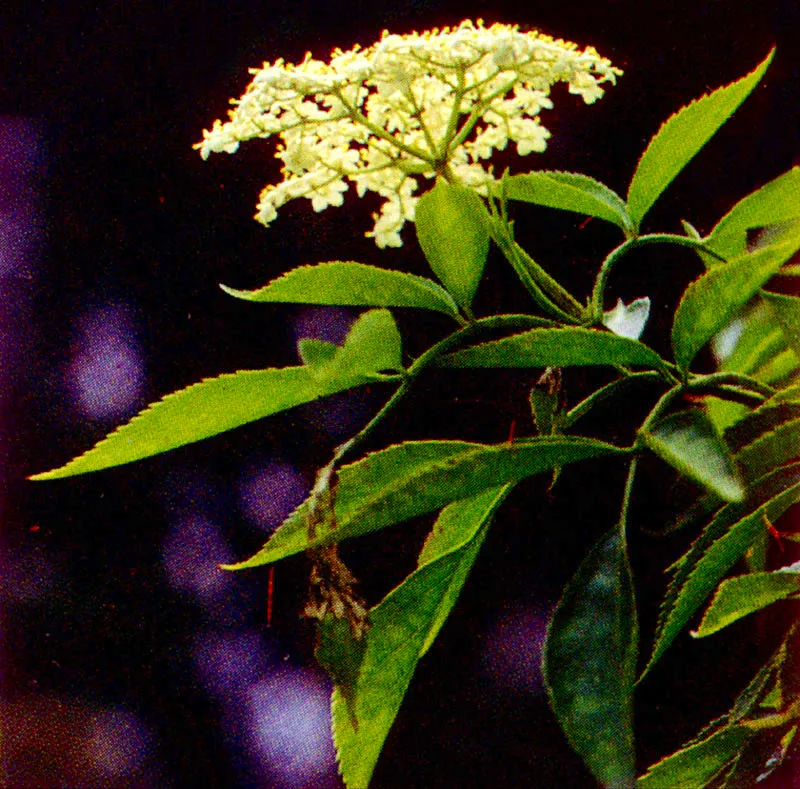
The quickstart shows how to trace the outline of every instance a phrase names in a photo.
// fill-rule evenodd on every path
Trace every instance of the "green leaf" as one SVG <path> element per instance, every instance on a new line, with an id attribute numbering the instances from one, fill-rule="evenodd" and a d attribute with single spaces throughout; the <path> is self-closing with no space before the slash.
<path id="1" fill-rule="evenodd" d="M 334 353 L 319 345 L 304 344 L 301 349 L 314 357 L 314 363 L 308 366 L 238 372 L 203 381 L 164 397 L 107 436 L 87 452 L 57 469 L 32 476 L 31 480 L 49 480 L 91 472 L 132 462 L 207 438 L 290 408 L 367 383 L 383 380 L 379 370 L 399 368 L 400 362 L 400 337 L 388 310 L 373 310 L 365 313 L 354 323 L 343 346 Z"/>
<path id="2" fill-rule="evenodd" d="M 511 444 L 487 445 L 453 441 L 430 441 L 406 442 L 369 455 L 339 470 L 335 504 L 335 529 L 310 536 L 307 524 L 309 501 L 304 502 L 274 533 L 263 549 L 251 558 L 226 569 L 241 569 L 263 565 L 318 545 L 323 545 L 362 535 L 425 513 L 440 509 L 453 501 L 575 461 L 607 455 L 626 455 L 625 451 L 600 441 L 577 437 L 554 437 L 548 436 L 519 441 Z"/>
<path id="3" fill-rule="evenodd" d="M 746 481 L 751 481 L 777 467 L 800 459 L 800 418 L 776 426 L 774 429 L 764 433 L 737 453 L 736 458 L 744 473 Z"/>
<path id="4" fill-rule="evenodd" d="M 600 182 L 586 175 L 556 171 L 536 171 L 527 174 L 512 176 L 505 179 L 505 196 L 510 199 L 570 211 L 603 219 L 618 226 L 627 234 L 632 232 L 633 226 L 624 201 L 612 190 Z"/>
<path id="5" fill-rule="evenodd" d="M 780 469 L 758 481 L 751 490 L 747 502 L 728 504 L 720 510 L 686 554 L 673 565 L 674 575 L 662 604 L 653 651 L 643 676 L 650 670 L 727 572 L 766 529 L 765 515 L 772 523 L 793 504 L 800 500 L 800 464 Z"/>
<path id="6" fill-rule="evenodd" d="M 435 638 L 453 607 L 483 542 L 492 516 L 509 491 L 511 486 L 504 486 L 455 503 L 443 510 L 421 555 L 419 568 L 369 612 L 370 626 L 358 652 L 352 649 L 349 628 L 345 627 L 336 634 L 344 646 L 327 646 L 327 652 L 352 658 L 343 667 L 338 659 L 332 703 L 333 737 L 342 776 L 348 789 L 367 789 L 383 745 L 400 707 L 418 662 Z"/>
<path id="7" fill-rule="evenodd" d="M 637 789 L 675 789 L 679 787 L 702 789 L 712 780 L 732 761 L 753 735 L 745 726 L 729 726 L 718 731 L 702 741 L 694 743 L 680 750 L 651 766 L 645 775 L 639 778 L 636 783 Z"/>
<path id="8" fill-rule="evenodd" d="M 426 278 L 402 272 L 384 269 L 355 262 L 342 262 L 337 261 L 298 267 L 258 289 L 246 291 L 220 286 L 225 292 L 240 299 L 256 302 L 269 302 L 356 306 L 397 307 L 414 307 L 438 311 L 453 316 L 458 315 L 458 309 L 452 298 L 440 285 Z"/>
<path id="9" fill-rule="evenodd" d="M 568 584 L 556 609 L 548 631 L 543 668 L 550 702 L 557 717 L 572 746 L 603 786 L 618 788 L 633 786 L 634 774 L 633 697 L 638 630 L 631 574 L 626 548 L 619 528 L 615 528 L 597 543 Z"/>
<path id="10" fill-rule="evenodd" d="M 800 216 L 800 167 L 794 167 L 741 200 L 727 213 L 713 229 L 706 242 L 708 248 L 727 259 L 739 256 L 747 251 L 747 231 L 768 226 Z M 708 266 L 719 262 L 712 256 L 705 256 Z"/>
<path id="11" fill-rule="evenodd" d="M 785 340 L 788 346 L 800 357 L 800 298 L 793 296 L 762 291 L 761 295 L 783 331 Z"/>
<path id="12" fill-rule="evenodd" d="M 636 228 L 657 199 L 674 179 L 740 105 L 762 78 L 774 55 L 773 49 L 761 64 L 752 72 L 743 78 L 696 100 L 673 115 L 663 124 L 651 141 L 640 159 L 630 185 L 627 200 L 629 213 Z"/>
<path id="13" fill-rule="evenodd" d="M 800 572 L 780 570 L 775 572 L 763 572 L 747 574 L 723 581 L 719 586 L 697 630 L 691 634 L 698 638 L 708 636 L 747 615 L 778 601 L 800 592 Z"/>
<path id="14" fill-rule="evenodd" d="M 464 186 L 451 184 L 439 178 L 433 189 L 420 197 L 415 210 L 415 224 L 419 243 L 433 271 L 460 306 L 469 308 L 478 287 L 488 254 L 490 231 L 489 215 L 481 199 L 474 190 Z"/>
<path id="15" fill-rule="evenodd" d="M 686 369 L 699 351 L 714 335 L 728 325 L 732 319 L 793 254 L 797 247 L 794 239 L 747 254 L 724 265 L 714 267 L 688 286 L 682 297 L 675 314 L 672 330 L 672 343 L 676 361 L 682 369 Z"/>
<path id="16" fill-rule="evenodd" d="M 450 367 L 562 367 L 588 365 L 634 365 L 664 369 L 665 363 L 658 354 L 640 342 L 608 332 L 577 327 L 562 328 L 539 328 L 501 339 L 476 345 L 454 353 L 441 360 L 440 365 Z"/>
<path id="17" fill-rule="evenodd" d="M 384 308 L 364 312 L 352 326 L 341 349 L 333 361 L 333 365 L 344 375 L 364 374 L 368 376 L 381 371 L 398 371 L 403 369 L 402 360 L 402 341 L 395 322 L 390 312 Z"/>
<path id="18" fill-rule="evenodd" d="M 744 490 L 727 448 L 704 413 L 696 408 L 669 415 L 638 434 L 647 446 L 682 474 L 694 480 L 725 501 L 741 501 L 744 496 Z"/>
<path id="19" fill-rule="evenodd" d="M 304 365 L 322 365 L 326 363 L 331 362 L 339 351 L 339 346 L 330 342 L 309 338 L 302 338 L 297 342 L 299 356 Z"/>

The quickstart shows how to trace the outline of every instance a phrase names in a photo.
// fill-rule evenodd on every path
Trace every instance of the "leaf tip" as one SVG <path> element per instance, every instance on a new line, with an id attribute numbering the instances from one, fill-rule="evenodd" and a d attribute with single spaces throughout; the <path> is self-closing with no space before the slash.
<path id="1" fill-rule="evenodd" d="M 222 283 L 219 283 L 220 289 L 227 294 L 239 299 L 248 300 L 252 300 L 252 291 L 241 290 L 230 287 Z"/>

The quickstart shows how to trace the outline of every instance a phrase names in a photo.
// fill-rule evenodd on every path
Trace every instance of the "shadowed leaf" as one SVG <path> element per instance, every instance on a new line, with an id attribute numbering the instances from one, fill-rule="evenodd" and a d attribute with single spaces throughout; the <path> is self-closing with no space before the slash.
<path id="1" fill-rule="evenodd" d="M 616 528 L 597 543 L 568 584 L 556 609 L 549 629 L 545 649 L 544 672 L 549 698 L 554 711 L 572 746 L 603 785 L 615 789 L 634 786 L 633 696 L 638 630 L 631 575 L 625 543 Z"/>

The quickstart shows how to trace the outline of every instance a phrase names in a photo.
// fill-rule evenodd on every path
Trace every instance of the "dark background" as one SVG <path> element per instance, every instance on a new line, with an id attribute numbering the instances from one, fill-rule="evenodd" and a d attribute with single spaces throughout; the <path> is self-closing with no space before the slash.
<path id="1" fill-rule="evenodd" d="M 745 74 L 777 43 L 777 56 L 763 83 L 653 209 L 647 227 L 675 231 L 684 217 L 704 232 L 741 196 L 800 162 L 797 2 L 602 2 L 561 3 L 379 2 L 30 4 L 24 13 L 0 12 L 0 156 L 3 262 L 0 272 L 0 418 L 2 537 L 2 675 L 5 786 L 335 786 L 324 727 L 325 684 L 312 665 L 313 632 L 297 615 L 307 590 L 303 557 L 277 566 L 272 627 L 266 623 L 266 570 L 218 578 L 215 563 L 254 552 L 277 513 L 291 507 L 335 445 L 366 420 L 387 394 L 377 389 L 286 414 L 133 466 L 59 482 L 28 484 L 24 476 L 64 463 L 148 402 L 202 378 L 236 370 L 296 363 L 295 339 L 303 335 L 341 336 L 355 313 L 239 303 L 216 286 L 254 287 L 298 264 L 348 258 L 424 274 L 424 263 L 407 226 L 403 249 L 380 251 L 363 234 L 377 205 L 348 196 L 344 209 L 314 214 L 306 200 L 287 207 L 269 230 L 251 220 L 260 188 L 279 177 L 271 146 L 255 143 L 203 162 L 191 146 L 250 81 L 246 69 L 281 56 L 290 61 L 377 40 L 383 28 L 403 33 L 474 18 L 527 25 L 596 48 L 627 72 L 599 103 L 587 108 L 561 86 L 542 122 L 554 133 L 547 151 L 511 165 L 587 172 L 623 194 L 639 154 L 662 120 L 687 101 Z M 535 666 L 546 614 L 591 543 L 616 517 L 623 478 L 589 464 L 566 470 L 552 497 L 536 479 L 515 490 L 492 532 L 451 621 L 420 668 L 375 776 L 375 787 L 593 786 L 592 780 L 571 754 L 545 704 Z M 641 767 L 676 747 L 725 707 L 776 642 L 776 628 L 760 622 L 705 642 L 682 641 L 640 690 Z M 377 447 L 407 437 L 460 437 L 494 441 L 531 431 L 525 395 L 536 374 L 466 375 L 432 377 L 374 440 Z M 617 240 L 611 230 L 542 209 L 518 212 L 518 231 L 528 249 L 583 298 L 590 287 L 593 267 Z M 691 255 L 650 253 L 632 258 L 610 288 L 614 298 L 652 297 L 653 316 L 644 339 L 664 349 L 671 308 L 698 266 Z M 410 571 L 429 520 L 374 535 L 344 549 L 372 603 Z M 634 542 L 645 638 L 651 633 L 664 568 L 689 538 L 654 539 L 637 533 Z M 654 462 L 634 501 L 635 525 L 656 529 L 677 507 L 673 478 Z M 527 308 L 513 277 L 492 257 L 476 306 L 477 313 Z M 630 439 L 628 416 L 642 412 L 653 392 L 643 392 L 585 426 L 608 438 Z M 407 350 L 415 355 L 449 328 L 435 316 L 399 314 Z M 600 376 L 582 372 L 567 379 L 572 399 Z"/>

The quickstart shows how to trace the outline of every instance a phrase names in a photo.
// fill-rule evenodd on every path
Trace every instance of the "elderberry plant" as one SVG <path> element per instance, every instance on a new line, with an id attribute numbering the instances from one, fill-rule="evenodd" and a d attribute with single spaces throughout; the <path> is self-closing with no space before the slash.
<path id="1" fill-rule="evenodd" d="M 660 195 L 761 81 L 773 52 L 748 75 L 683 107 L 663 124 L 639 158 L 625 198 L 585 174 L 535 170 L 523 174 L 496 173 L 488 162 L 513 142 L 520 157 L 544 150 L 550 135 L 539 114 L 552 107 L 551 88 L 560 81 L 590 105 L 623 73 L 594 50 L 510 26 L 465 22 L 454 28 L 384 37 L 372 47 L 333 52 L 331 60 L 264 64 L 224 124 L 217 120 L 198 145 L 202 155 L 235 151 L 243 141 L 276 136 L 284 180 L 263 190 L 256 217 L 267 226 L 287 201 L 305 196 L 316 211 L 342 204 L 351 186 L 384 199 L 369 235 L 379 247 L 400 247 L 408 221 L 436 280 L 345 260 L 298 267 L 256 291 L 224 290 L 245 300 L 364 307 L 342 345 L 308 339 L 299 341 L 301 366 L 242 371 L 202 381 L 153 404 L 84 454 L 34 480 L 67 477 L 137 461 L 353 387 L 380 382 L 395 389 L 369 424 L 335 450 L 304 503 L 285 520 L 256 555 L 227 569 L 255 568 L 304 551 L 311 559 L 311 596 L 305 614 L 318 619 L 317 656 L 333 680 L 333 736 L 343 780 L 349 789 L 366 789 L 415 669 L 454 607 L 498 508 L 521 479 L 589 459 L 628 465 L 619 518 L 590 551 L 564 590 L 547 630 L 543 667 L 549 701 L 566 737 L 600 783 L 607 787 L 732 787 L 749 785 L 776 770 L 791 752 L 800 716 L 800 688 L 792 670 L 800 650 L 795 626 L 725 715 L 637 777 L 633 711 L 634 687 L 706 605 L 691 635 L 703 639 L 749 614 L 800 594 L 800 566 L 769 566 L 765 544 L 775 522 L 800 499 L 800 300 L 775 286 L 799 273 L 792 260 L 800 246 L 800 168 L 794 168 L 737 202 L 704 237 L 685 221 L 682 233 L 641 233 L 641 223 Z M 537 435 L 495 445 L 443 440 L 403 441 L 357 458 L 367 438 L 432 368 L 543 368 L 529 398 Z M 696 502 L 678 520 L 699 533 L 671 568 L 653 643 L 641 661 L 634 585 L 626 537 L 639 460 L 650 452 L 696 485 Z M 593 289 L 584 301 L 567 290 L 516 242 L 511 212 L 521 202 L 583 214 L 617 226 L 622 239 L 597 265 Z M 632 250 L 655 245 L 690 248 L 704 270 L 684 291 L 673 313 L 670 360 L 639 341 L 651 304 L 646 297 L 608 309 L 608 277 Z M 428 513 L 438 513 L 413 573 L 371 608 L 356 592 L 356 579 L 339 556 L 338 543 Z M 657 393 L 630 446 L 578 435 L 577 423 L 597 405 L 647 381 Z M 471 308 L 492 244 L 512 267 L 531 298 L 530 312 L 476 317 Z M 453 330 L 405 366 L 392 308 L 434 310 L 452 318 Z M 605 366 L 609 381 L 571 405 L 561 383 L 563 368 Z M 717 369 L 700 373 L 694 359 L 709 342 L 716 349 Z"/>

